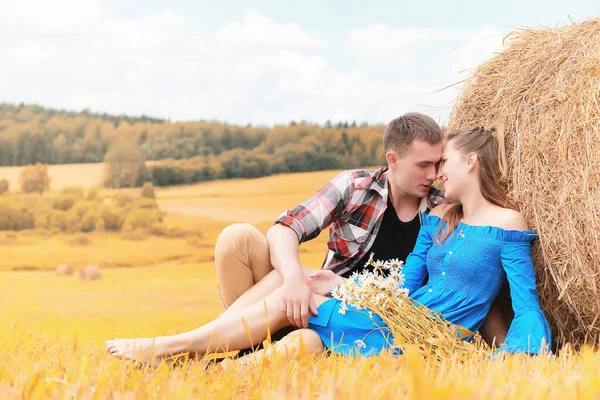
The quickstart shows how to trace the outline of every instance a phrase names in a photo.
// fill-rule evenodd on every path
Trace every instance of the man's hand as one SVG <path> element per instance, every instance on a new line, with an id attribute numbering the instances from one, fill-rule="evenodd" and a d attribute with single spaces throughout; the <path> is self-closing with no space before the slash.
<path id="1" fill-rule="evenodd" d="M 291 324 L 298 327 L 308 327 L 308 321 L 310 314 L 314 315 L 318 315 L 313 297 L 312 291 L 302 275 L 295 279 L 284 279 L 282 287 L 282 297 L 280 307 L 282 314 L 286 315 Z"/>
<path id="2" fill-rule="evenodd" d="M 335 287 L 340 285 L 344 283 L 345 279 L 342 277 L 329 270 L 319 270 L 314 272 L 310 275 L 310 279 L 308 283 L 311 291 L 316 294 L 323 296 L 333 289 Z"/>

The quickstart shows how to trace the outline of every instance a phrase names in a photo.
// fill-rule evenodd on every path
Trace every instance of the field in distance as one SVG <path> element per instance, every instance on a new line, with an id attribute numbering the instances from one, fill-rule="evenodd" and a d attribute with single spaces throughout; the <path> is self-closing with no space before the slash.
<path id="1" fill-rule="evenodd" d="M 246 222 L 254 225 L 263 232 L 285 211 L 307 199 L 340 171 L 322 171 L 306 173 L 284 174 L 249 180 L 240 179 L 205 182 L 194 185 L 154 188 L 159 208 L 166 213 L 166 223 L 170 226 L 176 226 L 198 233 L 198 237 L 160 237 L 150 236 L 141 240 L 127 240 L 118 234 L 101 232 L 48 235 L 43 231 L 0 232 L 0 246 L 3 252 L 3 261 L 0 265 L 0 270 L 50 270 L 61 264 L 70 264 L 78 267 L 87 264 L 95 264 L 104 268 L 148 266 L 167 262 L 188 263 L 211 261 L 218 235 L 224 227 L 232 223 Z M 88 164 L 65 166 L 49 166 L 53 190 L 76 186 L 90 187 L 100 183 L 102 164 Z M 327 232 L 323 232 L 318 238 L 303 245 L 301 249 L 301 261 L 306 265 L 316 268 L 320 267 L 326 251 Z M 135 195 L 139 194 L 140 188 L 132 189 L 103 189 L 100 194 L 128 193 Z M 9 170 L 18 181 L 18 168 L 0 168 L 0 172 Z"/>

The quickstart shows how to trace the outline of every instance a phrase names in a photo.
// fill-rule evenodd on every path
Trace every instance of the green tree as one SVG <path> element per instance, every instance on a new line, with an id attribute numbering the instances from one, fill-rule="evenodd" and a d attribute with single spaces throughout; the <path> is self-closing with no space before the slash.
<path id="1" fill-rule="evenodd" d="M 51 180 L 48 173 L 48 165 L 37 163 L 34 165 L 30 165 L 21 169 L 20 178 L 21 191 L 27 193 L 35 193 L 33 192 L 42 193 L 50 189 Z"/>
<path id="2" fill-rule="evenodd" d="M 142 188 L 141 196 L 146 198 L 155 199 L 155 196 L 153 184 L 150 182 L 145 182 Z"/>
<path id="3" fill-rule="evenodd" d="M 120 137 L 114 140 L 109 149 L 104 160 L 105 164 L 105 173 L 104 186 L 112 188 L 135 187 L 140 187 L 147 177 L 147 172 L 145 166 L 145 159 L 136 139 L 133 135 Z"/>

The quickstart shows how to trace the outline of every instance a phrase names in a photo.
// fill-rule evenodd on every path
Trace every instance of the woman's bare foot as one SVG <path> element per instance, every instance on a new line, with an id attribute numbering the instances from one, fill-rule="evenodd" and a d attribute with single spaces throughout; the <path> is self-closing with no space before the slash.
<path id="1" fill-rule="evenodd" d="M 167 347 L 163 340 L 159 337 L 155 338 L 122 339 L 106 340 L 106 348 L 110 355 L 110 356 L 122 359 L 133 360 L 140 361 L 144 363 L 148 363 L 152 360 L 161 359 L 170 355 Z"/>

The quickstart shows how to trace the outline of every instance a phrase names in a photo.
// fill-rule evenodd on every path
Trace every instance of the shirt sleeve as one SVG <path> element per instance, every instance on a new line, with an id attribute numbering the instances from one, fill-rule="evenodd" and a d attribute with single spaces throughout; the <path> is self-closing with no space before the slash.
<path id="1" fill-rule="evenodd" d="M 341 214 L 352 195 L 353 189 L 353 180 L 347 171 L 343 171 L 321 188 L 310 198 L 296 207 L 281 214 L 275 224 L 280 224 L 291 228 L 297 235 L 300 243 L 308 241 L 317 237 L 323 229 L 325 229 Z"/>
<path id="2" fill-rule="evenodd" d="M 423 220 L 423 224 L 420 229 L 418 237 L 412 252 L 407 257 L 402 272 L 404 276 L 404 288 L 408 288 L 410 296 L 418 289 L 422 286 L 427 274 L 427 266 L 426 261 L 427 255 L 433 243 L 433 237 L 431 231 L 430 218 L 427 214 L 422 215 Z"/>
<path id="3" fill-rule="evenodd" d="M 500 349 L 513 353 L 521 353 L 538 354 L 549 349 L 551 345 L 551 336 L 548 322 L 540 307 L 535 275 L 531 253 L 531 241 L 518 241 L 514 242 L 506 242 L 501 251 L 501 260 L 508 279 L 514 314 L 514 318 L 509 328 L 505 341 Z"/>
<path id="4" fill-rule="evenodd" d="M 440 205 L 448 203 L 450 202 L 444 197 L 444 193 L 442 189 L 432 185 L 426 197 L 427 208 L 431 210 Z"/>

